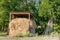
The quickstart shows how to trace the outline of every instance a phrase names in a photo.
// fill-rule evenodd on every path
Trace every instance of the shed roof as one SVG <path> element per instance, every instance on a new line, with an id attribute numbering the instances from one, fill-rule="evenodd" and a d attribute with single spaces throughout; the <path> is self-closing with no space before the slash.
<path id="1" fill-rule="evenodd" d="M 12 16 L 13 15 L 29 15 L 30 13 L 30 16 L 34 17 L 33 13 L 27 12 L 10 12 Z"/>

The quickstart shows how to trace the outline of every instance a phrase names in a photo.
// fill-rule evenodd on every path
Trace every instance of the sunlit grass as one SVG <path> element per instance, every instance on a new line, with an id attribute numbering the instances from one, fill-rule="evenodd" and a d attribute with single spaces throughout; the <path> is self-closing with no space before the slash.
<path id="1" fill-rule="evenodd" d="M 6 33 L 7 32 L 0 32 L 0 36 L 7 36 Z"/>
<path id="2" fill-rule="evenodd" d="M 40 37 L 38 36 L 43 37 L 60 37 L 60 33 L 54 32 L 53 32 L 49 35 L 43 35 L 31 34 L 27 34 L 23 36 L 19 34 L 15 37 Z M 6 34 L 8 33 L 5 32 L 0 32 L 0 36 L 4 37 L 8 36 Z"/>

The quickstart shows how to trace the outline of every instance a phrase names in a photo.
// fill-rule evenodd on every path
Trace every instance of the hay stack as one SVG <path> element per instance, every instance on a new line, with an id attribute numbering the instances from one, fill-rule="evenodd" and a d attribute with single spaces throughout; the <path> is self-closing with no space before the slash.
<path id="1" fill-rule="evenodd" d="M 32 33 L 35 33 L 35 28 L 37 27 L 35 22 L 32 20 L 28 21 L 30 20 L 26 18 L 16 18 L 12 20 L 9 24 L 9 36 L 14 36 L 18 34 L 20 34 L 25 35 L 28 31 Z M 30 26 L 29 24 L 30 22 Z"/>

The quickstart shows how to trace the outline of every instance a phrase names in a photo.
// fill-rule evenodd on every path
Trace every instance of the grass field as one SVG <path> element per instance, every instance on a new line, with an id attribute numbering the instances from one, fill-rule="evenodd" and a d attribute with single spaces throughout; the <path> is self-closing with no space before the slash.
<path id="1" fill-rule="evenodd" d="M 49 35 L 42 35 L 34 37 L 24 37 L 26 36 L 22 37 L 8 37 L 6 34 L 6 32 L 0 32 L 0 40 L 60 40 L 60 34 L 57 34 L 57 32 L 54 36 L 53 34 Z"/>

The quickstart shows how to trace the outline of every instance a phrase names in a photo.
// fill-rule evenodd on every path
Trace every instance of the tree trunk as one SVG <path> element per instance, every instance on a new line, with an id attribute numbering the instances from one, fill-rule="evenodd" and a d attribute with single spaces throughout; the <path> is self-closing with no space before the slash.
<path id="1" fill-rule="evenodd" d="M 50 19 L 49 20 L 47 26 L 45 30 L 45 34 L 50 34 L 52 30 L 53 24 L 53 18 L 52 18 Z"/>
<path id="2" fill-rule="evenodd" d="M 4 22 L 3 20 L 2 27 L 2 31 L 4 31 L 5 20 Z"/>

